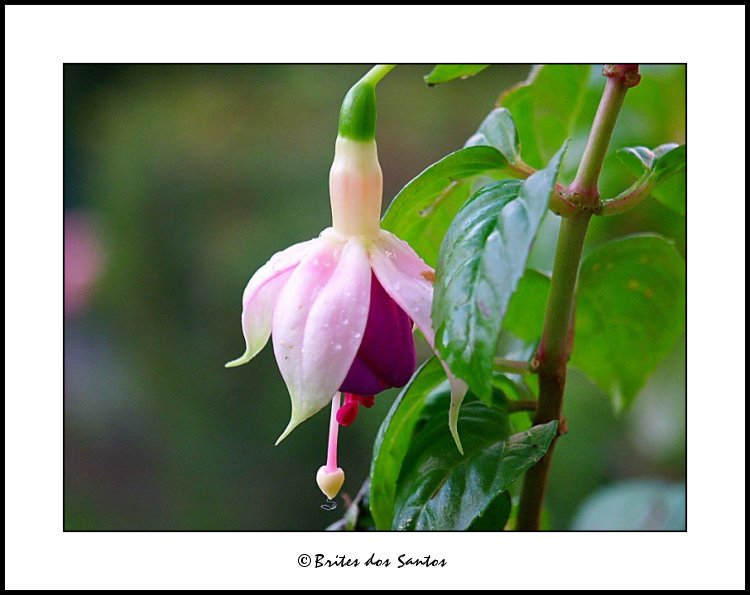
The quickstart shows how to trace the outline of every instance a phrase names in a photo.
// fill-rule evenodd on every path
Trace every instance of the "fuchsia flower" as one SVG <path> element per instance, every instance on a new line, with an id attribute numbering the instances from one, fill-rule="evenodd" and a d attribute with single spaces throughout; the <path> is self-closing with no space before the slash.
<path id="1" fill-rule="evenodd" d="M 242 328 L 246 344 L 244 355 L 226 365 L 230 368 L 249 362 L 272 337 L 276 360 L 291 397 L 292 407 L 291 418 L 277 444 L 298 425 L 332 402 L 328 463 L 318 471 L 318 483 L 328 498 L 334 498 L 345 478 L 336 461 L 338 426 L 353 423 L 360 405 L 371 408 L 376 394 L 388 388 L 405 386 L 416 368 L 412 323 L 418 327 L 432 347 L 434 339 L 431 317 L 434 272 L 407 243 L 379 227 L 383 180 L 374 140 L 341 135 L 347 129 L 341 125 L 329 182 L 333 224 L 315 239 L 297 244 L 276 254 L 252 276 L 243 294 Z M 454 391 L 465 392 L 465 384 L 451 378 Z M 344 405 L 340 406 L 340 393 L 344 393 Z"/>

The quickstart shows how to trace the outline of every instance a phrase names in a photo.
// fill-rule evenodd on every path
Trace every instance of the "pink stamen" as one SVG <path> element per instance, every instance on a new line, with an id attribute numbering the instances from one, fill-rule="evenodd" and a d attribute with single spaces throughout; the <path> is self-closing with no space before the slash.
<path id="1" fill-rule="evenodd" d="M 338 432 L 339 424 L 337 420 L 337 415 L 340 405 L 340 393 L 337 392 L 332 400 L 331 414 L 329 430 L 329 437 L 326 470 L 332 473 L 338 469 L 337 458 L 337 452 Z"/>

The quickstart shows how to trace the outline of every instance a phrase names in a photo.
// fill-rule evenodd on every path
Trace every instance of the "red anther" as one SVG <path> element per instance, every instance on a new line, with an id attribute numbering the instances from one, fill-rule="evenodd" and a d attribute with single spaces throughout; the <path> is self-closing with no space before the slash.
<path id="1" fill-rule="evenodd" d="M 347 426 L 354 422 L 357 416 L 359 405 L 369 408 L 374 405 L 374 395 L 364 396 L 351 393 L 344 393 L 344 403 L 336 413 L 336 419 L 340 426 Z"/>
<path id="2" fill-rule="evenodd" d="M 342 426 L 347 426 L 354 422 L 357 416 L 358 412 L 359 403 L 356 395 L 349 393 L 344 393 L 344 403 L 337 412 L 336 417 L 337 422 Z"/>
<path id="3" fill-rule="evenodd" d="M 365 396 L 361 395 L 353 395 L 357 402 L 366 408 L 370 408 L 374 406 L 375 402 L 375 395 L 369 395 Z"/>
<path id="4" fill-rule="evenodd" d="M 344 403 L 336 413 L 336 421 L 342 426 L 348 426 L 355 421 L 358 413 L 358 403 L 355 401 Z"/>

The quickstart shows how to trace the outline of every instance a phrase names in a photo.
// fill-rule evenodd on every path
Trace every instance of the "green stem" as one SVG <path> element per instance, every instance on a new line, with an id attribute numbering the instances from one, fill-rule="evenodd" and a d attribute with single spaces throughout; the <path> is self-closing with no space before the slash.
<path id="1" fill-rule="evenodd" d="M 588 225 L 591 217 L 590 213 L 581 212 L 575 216 L 562 221 L 558 239 L 549 296 L 547 306 L 542 337 L 537 356 L 539 362 L 538 369 L 540 374 L 557 374 L 564 372 L 567 362 L 567 347 L 578 269 Z"/>
<path id="2" fill-rule="evenodd" d="M 613 198 L 600 201 L 597 214 L 604 216 L 620 214 L 628 211 L 640 204 L 643 200 L 649 196 L 653 188 L 652 181 L 650 177 L 638 182 L 619 195 Z"/>
<path id="3" fill-rule="evenodd" d="M 514 413 L 526 411 L 535 411 L 538 405 L 537 401 L 532 399 L 527 400 L 511 400 L 507 401 L 506 406 L 509 413 Z"/>
<path id="4" fill-rule="evenodd" d="M 524 375 L 530 374 L 533 371 L 531 365 L 527 362 L 512 360 L 496 357 L 493 362 L 493 369 L 498 372 L 505 373 Z"/>
<path id="5" fill-rule="evenodd" d="M 375 85 L 387 74 L 397 66 L 394 64 L 386 64 L 382 65 L 377 65 L 372 68 L 362 77 L 361 81 L 371 85 Z"/>
<path id="6" fill-rule="evenodd" d="M 539 401 L 534 420 L 535 425 L 557 420 L 562 422 L 562 405 L 571 341 L 571 323 L 574 312 L 574 299 L 579 266 L 585 238 L 592 212 L 597 209 L 599 199 L 598 179 L 616 121 L 629 86 L 633 86 L 632 66 L 626 64 L 621 70 L 618 66 L 604 70 L 608 78 L 577 173 L 566 194 L 583 207 L 572 216 L 562 220 L 557 247 L 541 342 L 537 355 L 539 380 Z M 546 487 L 547 477 L 556 440 L 541 460 L 526 473 L 521 496 L 517 525 L 518 530 L 538 530 Z"/>
<path id="7" fill-rule="evenodd" d="M 568 200 L 563 194 L 561 185 L 557 183 L 550 199 L 549 208 L 551 210 L 557 215 L 563 217 L 572 217 L 576 213 L 578 209 L 576 205 Z"/>
<path id="8" fill-rule="evenodd" d="M 628 88 L 619 78 L 611 77 L 607 81 L 592 127 L 590 135 L 582 157 L 576 177 L 569 188 L 569 193 L 581 203 L 593 207 L 599 199 L 598 180 L 614 127 Z"/>
<path id="9" fill-rule="evenodd" d="M 569 217 L 575 214 L 577 210 L 576 204 L 572 203 L 564 196 L 562 184 L 556 184 L 553 192 L 550 198 L 549 208 L 556 214 L 563 217 Z M 527 178 L 537 172 L 538 170 L 521 160 L 515 163 L 509 163 L 510 168 L 525 178 Z"/>

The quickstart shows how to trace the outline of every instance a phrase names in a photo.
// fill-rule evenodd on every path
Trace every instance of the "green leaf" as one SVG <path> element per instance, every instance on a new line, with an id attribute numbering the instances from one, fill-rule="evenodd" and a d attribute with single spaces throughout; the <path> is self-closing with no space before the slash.
<path id="1" fill-rule="evenodd" d="M 549 201 L 564 148 L 556 154 L 547 167 L 525 180 L 505 180 L 486 186 L 471 197 L 453 221 L 442 243 L 438 263 L 432 314 L 436 330 L 436 346 L 454 374 L 468 382 L 474 392 L 485 397 L 491 393 L 492 364 L 498 339 L 508 303 L 523 273 L 531 246 Z"/>
<path id="2" fill-rule="evenodd" d="M 517 288 L 509 303 L 504 322 L 503 328 L 519 338 L 529 342 L 537 342 L 541 335 L 550 283 L 550 278 L 545 274 L 535 270 L 527 269 L 519 281 Z"/>
<path id="3" fill-rule="evenodd" d="M 681 215 L 686 216 L 686 174 L 682 172 L 666 180 L 653 189 L 652 196 L 661 203 L 675 211 Z"/>
<path id="4" fill-rule="evenodd" d="M 652 195 L 662 203 L 684 216 L 686 212 L 686 148 L 684 144 L 673 148 L 657 157 L 654 167 L 654 174 L 655 180 Z M 659 151 L 660 147 L 656 147 L 655 154 Z"/>
<path id="5" fill-rule="evenodd" d="M 461 410 L 460 418 L 465 455 L 458 453 L 443 419 L 434 417 L 414 439 L 400 476 L 396 496 L 396 504 L 392 528 L 398 530 L 467 530 L 477 523 L 482 527 L 481 517 L 492 514 L 491 507 L 496 498 L 544 455 L 555 435 L 557 422 L 552 422 L 509 437 L 510 425 L 506 411 L 497 407 L 488 407 L 477 401 L 472 401 Z"/>
<path id="6" fill-rule="evenodd" d="M 468 528 L 469 531 L 498 531 L 504 528 L 508 520 L 512 508 L 510 494 L 507 492 L 502 492 L 491 502 L 484 512 L 477 516 Z"/>
<path id="7" fill-rule="evenodd" d="M 371 513 L 377 528 L 381 530 L 390 529 L 392 523 L 397 479 L 407 452 L 413 431 L 430 396 L 436 392 L 449 390 L 446 376 L 442 366 L 437 358 L 432 358 L 420 367 L 407 385 L 402 389 L 381 426 L 375 441 L 371 471 L 371 478 L 369 500 Z"/>
<path id="8" fill-rule="evenodd" d="M 493 388 L 505 395 L 507 399 L 517 400 L 522 399 L 527 400 L 536 398 L 534 394 L 524 382 L 522 378 L 516 375 L 511 375 L 497 372 L 493 374 Z"/>
<path id="9" fill-rule="evenodd" d="M 682 215 L 686 214 L 686 146 L 671 143 L 658 146 L 652 151 L 644 147 L 629 147 L 618 150 L 617 155 L 626 167 L 639 178 L 631 187 L 620 195 L 628 194 L 641 187 L 647 187 L 647 191 L 655 198 L 664 204 Z"/>
<path id="10" fill-rule="evenodd" d="M 435 267 L 437 263 L 439 247 L 446 232 L 457 212 L 467 199 L 477 181 L 481 187 L 493 180 L 486 175 L 493 173 L 506 172 L 509 161 L 518 161 L 518 141 L 513 120 L 506 109 L 495 109 L 485 118 L 476 134 L 469 139 L 466 147 L 445 157 L 425 170 L 405 186 L 394 199 L 383 217 L 382 226 L 408 242 L 430 266 Z"/>
<path id="11" fill-rule="evenodd" d="M 665 143 L 654 148 L 653 153 L 655 159 L 660 159 L 668 153 L 670 153 L 681 146 L 677 143 Z M 668 161 L 662 161 L 662 166 L 665 167 L 665 164 L 670 162 Z"/>
<path id="12" fill-rule="evenodd" d="M 430 266 L 435 266 L 441 241 L 456 213 L 464 203 L 470 191 L 470 181 L 473 176 L 495 170 L 501 170 L 507 166 L 507 160 L 496 148 L 485 146 L 474 146 L 461 149 L 448 155 L 426 169 L 406 185 L 393 200 L 383 217 L 382 226 L 410 244 Z"/>
<path id="13" fill-rule="evenodd" d="M 657 235 L 634 235 L 608 243 L 588 255 L 582 264 L 578 288 L 578 305 L 575 324 L 575 341 L 571 362 L 611 397 L 617 410 L 628 406 L 634 399 L 662 358 L 667 355 L 683 329 L 685 320 L 685 263 L 671 242 Z"/>
<path id="14" fill-rule="evenodd" d="M 630 480 L 606 487 L 596 492 L 583 503 L 573 522 L 572 529 L 587 531 L 596 530 L 619 531 L 680 531 L 686 528 L 686 492 L 684 484 L 668 484 L 660 481 L 648 480 Z"/>
<path id="15" fill-rule="evenodd" d="M 504 93 L 500 99 L 500 105 L 506 108 L 513 114 L 521 144 L 521 153 L 526 163 L 537 168 L 543 167 L 567 138 L 571 137 L 587 91 L 587 83 L 593 70 L 589 65 L 543 65 L 535 68 L 527 80 Z"/>
<path id="16" fill-rule="evenodd" d="M 457 79 L 465 79 L 475 75 L 487 68 L 490 64 L 446 64 L 444 65 L 436 65 L 430 73 L 424 76 L 425 82 L 429 85 L 434 85 L 451 81 Z"/>
<path id="17" fill-rule="evenodd" d="M 622 162 L 633 175 L 640 177 L 646 171 L 652 169 L 655 157 L 653 152 L 646 147 L 639 146 L 635 147 L 626 147 L 618 150 L 616 153 Z"/>
<path id="18" fill-rule="evenodd" d="M 398 237 L 407 241 L 429 266 L 435 267 L 438 259 L 440 244 L 455 215 L 470 195 L 471 188 L 468 180 L 450 182 L 440 194 L 436 195 L 428 206 L 417 213 L 410 211 L 390 227 L 396 230 L 391 229 Z"/>
<path id="19" fill-rule="evenodd" d="M 509 111 L 504 108 L 498 108 L 491 111 L 481 124 L 477 132 L 466 142 L 466 146 L 486 145 L 496 147 L 510 163 L 518 163 L 520 159 L 520 149 L 518 136 L 514 121 Z"/>

